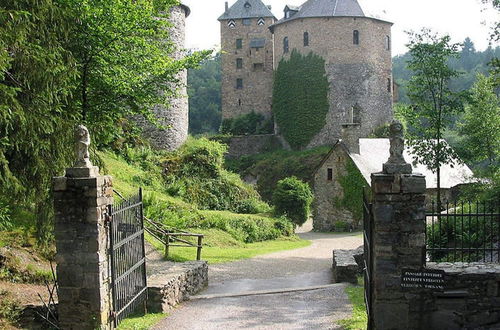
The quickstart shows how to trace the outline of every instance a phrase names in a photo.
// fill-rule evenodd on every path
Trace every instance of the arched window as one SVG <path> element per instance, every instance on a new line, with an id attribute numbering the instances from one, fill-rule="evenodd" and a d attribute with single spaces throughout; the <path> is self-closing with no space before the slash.
<path id="1" fill-rule="evenodd" d="M 390 36 L 387 35 L 385 39 L 385 44 L 386 50 L 391 50 L 391 40 Z"/>
<path id="2" fill-rule="evenodd" d="M 283 51 L 284 53 L 288 53 L 289 51 L 289 42 L 288 37 L 285 37 L 283 40 Z"/>
<path id="3" fill-rule="evenodd" d="M 303 41 L 304 47 L 310 46 L 309 45 L 309 34 L 308 32 L 304 32 L 303 37 Z"/>
<path id="4" fill-rule="evenodd" d="M 355 45 L 359 45 L 360 41 L 359 31 L 358 30 L 354 30 L 353 33 L 353 44 Z"/>

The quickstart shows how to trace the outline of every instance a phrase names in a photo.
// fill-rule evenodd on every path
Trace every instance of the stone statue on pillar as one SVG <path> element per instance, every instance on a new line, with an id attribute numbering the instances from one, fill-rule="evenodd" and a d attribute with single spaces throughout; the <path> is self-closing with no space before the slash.
<path id="1" fill-rule="evenodd" d="M 403 126 L 399 121 L 395 120 L 390 124 L 390 156 L 387 162 L 383 164 L 383 172 L 387 174 L 412 174 L 412 166 L 405 161 L 403 154 L 405 148 L 403 132 Z"/>
<path id="2" fill-rule="evenodd" d="M 75 131 L 75 155 L 76 159 L 74 164 L 72 168 L 66 169 L 66 177 L 95 177 L 99 175 L 99 170 L 97 166 L 93 166 L 90 160 L 89 149 L 91 141 L 89 132 L 87 128 L 83 125 L 79 125 Z"/>

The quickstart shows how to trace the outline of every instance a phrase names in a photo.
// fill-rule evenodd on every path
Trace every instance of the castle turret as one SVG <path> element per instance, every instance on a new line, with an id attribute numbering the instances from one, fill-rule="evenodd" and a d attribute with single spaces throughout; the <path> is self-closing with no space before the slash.
<path id="1" fill-rule="evenodd" d="M 176 89 L 177 95 L 169 100 L 168 106 L 162 105 L 155 106 L 153 110 L 154 114 L 164 129 L 160 129 L 148 122 L 143 118 L 135 118 L 143 130 L 143 134 L 151 143 L 156 148 L 163 149 L 171 151 L 176 149 L 184 143 L 188 136 L 188 117 L 187 76 L 187 70 L 178 73 L 176 79 L 179 81 L 174 84 L 169 84 L 168 89 Z M 178 60 L 184 56 L 185 40 L 185 21 L 190 13 L 190 8 L 181 4 L 176 6 L 171 7 L 169 20 L 172 24 L 169 30 L 170 41 L 175 47 L 173 57 Z"/>
<path id="2" fill-rule="evenodd" d="M 273 74 L 273 36 L 268 28 L 277 21 L 270 9 L 259 0 L 237 0 L 230 8 L 226 2 L 225 12 L 218 18 L 221 24 L 222 68 L 222 118 L 235 118 L 253 111 L 262 114 L 268 118 L 272 116 L 271 109 Z"/>
<path id="3" fill-rule="evenodd" d="M 392 76 L 391 41 L 391 23 L 379 17 L 371 15 L 364 11 L 357 0 L 308 0 L 301 7 L 285 6 L 284 18 L 273 24 L 270 28 L 274 35 L 275 44 L 274 61 L 276 69 L 281 59 L 288 59 L 293 49 L 307 56 L 311 51 L 325 59 L 325 70 L 330 85 L 328 97 L 330 106 L 323 129 L 313 138 L 308 147 L 335 143 L 348 130 L 353 139 L 367 137 L 378 127 L 392 120 L 393 85 Z"/>

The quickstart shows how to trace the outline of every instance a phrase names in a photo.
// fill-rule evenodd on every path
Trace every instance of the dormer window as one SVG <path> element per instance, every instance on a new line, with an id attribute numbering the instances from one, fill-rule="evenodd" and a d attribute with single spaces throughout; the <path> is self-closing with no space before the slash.
<path id="1" fill-rule="evenodd" d="M 258 25 L 260 26 L 265 25 L 265 19 L 261 17 L 261 18 L 258 19 L 257 24 Z"/>
<path id="2" fill-rule="evenodd" d="M 287 5 L 284 10 L 285 18 L 286 19 L 290 18 L 298 12 L 298 7 L 293 6 L 289 6 Z"/>
<path id="3" fill-rule="evenodd" d="M 251 8 L 251 4 L 248 2 L 247 1 L 244 5 L 244 8 L 249 9 Z"/>
<path id="4" fill-rule="evenodd" d="M 236 23 L 234 19 L 230 19 L 227 24 L 229 28 L 234 28 L 236 27 Z"/>

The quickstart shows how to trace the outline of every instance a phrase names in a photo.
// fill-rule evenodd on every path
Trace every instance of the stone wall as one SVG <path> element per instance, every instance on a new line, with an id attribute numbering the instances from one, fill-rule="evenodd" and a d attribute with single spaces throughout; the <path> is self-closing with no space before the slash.
<path id="1" fill-rule="evenodd" d="M 352 212 L 347 209 L 340 206 L 340 202 L 344 197 L 344 190 L 339 180 L 342 177 L 348 175 L 346 168 L 347 163 L 352 161 L 346 149 L 341 144 L 337 144 L 317 170 L 315 173 L 313 181 L 313 189 L 315 198 L 313 204 L 313 226 L 315 231 L 335 231 L 335 222 L 340 221 L 348 223 L 353 229 L 359 227 L 362 219 L 356 219 Z M 328 172 L 330 168 L 332 172 L 332 180 L 328 180 Z"/>
<path id="2" fill-rule="evenodd" d="M 196 294 L 208 286 L 208 264 L 204 261 L 192 261 L 194 262 L 177 263 L 173 266 L 162 270 L 156 271 L 148 277 L 148 312 L 162 312 L 167 313 L 173 308 L 181 302 L 187 300 L 190 296 Z"/>
<path id="3" fill-rule="evenodd" d="M 279 140 L 276 135 L 268 134 L 266 135 L 259 135 L 237 136 L 231 137 L 229 141 L 229 147 L 227 155 L 228 158 L 237 158 L 245 156 L 253 155 L 261 153 L 268 152 L 281 148 L 282 146 Z"/>
<path id="4" fill-rule="evenodd" d="M 370 18 L 356 17 L 340 17 L 328 18 L 308 18 L 293 20 L 279 25 L 274 28 L 275 47 L 275 68 L 282 58 L 287 58 L 293 49 L 306 55 L 312 51 L 325 59 L 327 76 L 330 84 L 329 99 L 330 107 L 326 120 L 326 125 L 316 137 L 309 143 L 308 148 L 328 144 L 332 144 L 341 137 L 342 124 L 352 123 L 352 108 L 356 106 L 360 109 L 361 118 L 358 133 L 360 137 L 367 137 L 375 128 L 392 120 L 392 107 L 393 95 L 391 51 L 386 49 L 386 36 L 391 36 L 391 23 L 385 22 Z M 353 45 L 353 30 L 358 30 L 360 34 L 360 45 Z M 290 53 L 284 53 L 282 41 L 287 36 L 289 40 Z M 303 46 L 303 32 L 309 32 L 309 46 Z"/>
<path id="5" fill-rule="evenodd" d="M 145 118 L 139 117 L 134 118 L 142 128 L 144 136 L 149 140 L 153 146 L 160 149 L 175 150 L 185 142 L 188 136 L 188 125 L 189 121 L 188 114 L 187 79 L 187 71 L 182 71 L 177 76 L 178 84 L 168 84 L 168 89 L 175 89 L 178 96 L 170 98 L 167 105 L 156 105 L 153 110 L 155 116 L 164 129 L 160 129 L 145 120 Z M 173 24 L 169 31 L 170 35 L 170 41 L 175 45 L 176 49 L 173 55 L 175 59 L 180 59 L 184 56 L 185 38 L 185 22 L 188 12 L 188 8 L 184 6 L 172 6 L 169 21 Z"/>
<path id="6" fill-rule="evenodd" d="M 445 291 L 441 293 L 435 293 L 432 299 L 427 302 L 427 328 L 432 329 L 500 329 L 500 264 L 460 263 L 427 263 L 427 268 L 436 269 L 441 269 L 445 271 Z"/>
<path id="7" fill-rule="evenodd" d="M 254 111 L 263 115 L 267 118 L 271 118 L 271 108 L 273 81 L 273 36 L 268 27 L 275 22 L 275 18 L 265 17 L 265 25 L 257 25 L 258 18 L 249 18 L 251 25 L 244 26 L 241 19 L 237 19 L 235 28 L 227 26 L 228 20 L 221 20 L 221 38 L 222 92 L 221 97 L 223 119 L 228 118 L 235 118 Z M 263 48 L 250 48 L 250 41 L 257 38 L 265 38 L 265 44 Z M 243 85 L 242 89 L 237 89 L 237 79 L 243 79 Z M 242 39 L 242 48 L 237 50 L 236 39 Z M 242 59 L 242 68 L 237 68 L 237 59 Z M 255 64 L 262 65 L 255 69 Z"/>

